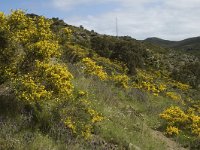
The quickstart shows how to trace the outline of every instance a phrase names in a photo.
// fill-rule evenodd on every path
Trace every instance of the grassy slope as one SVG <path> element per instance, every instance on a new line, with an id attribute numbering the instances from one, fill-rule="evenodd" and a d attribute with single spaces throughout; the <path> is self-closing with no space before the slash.
<path id="1" fill-rule="evenodd" d="M 104 121 L 98 124 L 94 131 L 95 135 L 95 142 L 85 142 L 80 139 L 75 139 L 68 134 L 62 132 L 67 132 L 60 126 L 54 125 L 50 132 L 46 133 L 41 132 L 35 125 L 32 126 L 30 121 L 31 114 L 27 115 L 19 112 L 20 108 L 19 104 L 12 100 L 12 97 L 6 96 L 1 96 L 1 114 L 3 114 L 1 125 L 0 140 L 1 146 L 4 148 L 27 149 L 25 148 L 34 149 L 74 149 L 80 149 L 84 148 L 89 149 L 94 149 L 113 148 L 116 144 L 119 149 L 135 149 L 154 150 L 167 149 L 167 142 L 161 140 L 155 136 L 153 129 L 159 128 L 161 119 L 157 116 L 161 111 L 171 105 L 177 105 L 174 101 L 161 97 L 155 97 L 147 93 L 134 89 L 125 90 L 120 88 L 115 87 L 112 83 L 106 83 L 93 78 L 85 78 L 83 74 L 79 73 L 77 66 L 72 65 L 68 66 L 75 77 L 73 82 L 77 89 L 83 90 L 87 91 L 94 107 L 106 117 Z M 58 138 L 58 133 L 60 137 Z"/>
<path id="2" fill-rule="evenodd" d="M 130 90 L 125 91 L 121 89 L 117 88 L 111 84 L 106 84 L 94 79 L 90 78 L 89 79 L 85 78 L 82 75 L 74 80 L 75 83 L 81 90 L 85 90 L 91 93 L 90 98 L 93 104 L 96 109 L 103 113 L 106 118 L 102 123 L 100 123 L 96 130 L 99 136 L 103 138 L 107 141 L 111 143 L 115 143 L 121 147 L 128 148 L 139 147 L 142 149 L 160 149 L 160 148 L 164 149 L 165 145 L 160 141 L 156 141 L 151 134 L 150 129 L 146 124 L 144 120 L 145 116 L 142 115 L 142 111 L 147 111 L 143 107 L 144 103 L 148 103 L 149 99 L 148 99 L 146 94 L 135 90 Z M 138 96 L 138 99 L 135 97 Z M 139 95 L 140 92 L 140 97 Z"/>

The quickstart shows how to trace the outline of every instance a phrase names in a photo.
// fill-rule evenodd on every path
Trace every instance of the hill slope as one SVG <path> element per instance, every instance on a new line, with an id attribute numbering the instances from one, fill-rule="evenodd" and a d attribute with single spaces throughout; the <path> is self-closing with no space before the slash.
<path id="1" fill-rule="evenodd" d="M 42 16 L 31 14 L 26 14 L 19 10 L 13 12 L 9 15 L 0 14 L 0 20 L 2 24 L 0 32 L 0 54 L 0 149 L 105 149 L 140 149 L 144 150 L 177 149 L 183 147 L 194 149 L 199 149 L 200 114 L 199 90 L 198 86 L 199 82 L 199 59 L 193 56 L 144 42 L 139 41 L 130 37 L 117 37 L 106 35 L 101 35 L 93 31 L 86 30 L 82 27 L 75 27 L 67 24 L 63 21 L 56 18 L 49 19 Z M 176 139 L 177 143 L 171 140 Z"/>
<path id="2" fill-rule="evenodd" d="M 154 37 L 150 38 L 148 38 L 143 41 L 147 42 L 157 45 L 168 48 L 173 46 L 177 44 L 177 42 L 175 41 L 171 41 L 158 38 Z"/>
<path id="3" fill-rule="evenodd" d="M 192 37 L 194 38 L 190 38 L 179 41 L 170 41 L 157 38 L 148 38 L 144 40 L 144 41 L 157 45 L 162 46 L 168 48 L 172 48 L 186 51 L 187 52 L 192 52 L 190 53 L 194 52 L 192 53 L 199 52 L 200 50 L 200 37 Z"/>

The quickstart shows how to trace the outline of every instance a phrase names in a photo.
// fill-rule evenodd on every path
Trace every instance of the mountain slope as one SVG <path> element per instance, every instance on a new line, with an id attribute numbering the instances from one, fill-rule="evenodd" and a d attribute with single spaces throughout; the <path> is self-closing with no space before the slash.
<path id="1" fill-rule="evenodd" d="M 0 149 L 104 149 L 142 149 L 146 150 L 153 149 L 158 150 L 171 148 L 176 149 L 180 146 L 167 138 L 170 137 L 181 144 L 181 146 L 193 149 L 199 149 L 199 142 L 200 116 L 199 89 L 190 83 L 199 83 L 199 70 L 191 69 L 198 67 L 198 59 L 194 56 L 147 43 L 139 41 L 130 37 L 117 37 L 99 34 L 93 31 L 89 31 L 82 27 L 75 27 L 67 24 L 63 21 L 56 18 L 49 19 L 42 16 L 32 14 L 28 15 L 21 11 L 14 11 L 9 15 L 0 14 L 0 20 L 3 22 L 0 30 L 0 38 L 5 42 L 0 43 L 0 143 Z M 187 78 L 181 74 L 181 78 L 173 72 L 176 70 L 188 75 L 192 81 L 188 82 Z M 191 68 L 190 62 L 196 60 L 197 64 Z M 184 73 L 185 66 L 189 66 Z M 179 82 L 182 80 L 186 83 Z M 158 137 L 162 137 L 160 141 Z"/>
<path id="2" fill-rule="evenodd" d="M 171 47 L 177 43 L 178 42 L 166 40 L 154 37 L 150 38 L 148 38 L 143 41 L 147 42 L 157 45 L 164 47 L 167 47 L 165 48 L 170 47 Z"/>
<path id="3" fill-rule="evenodd" d="M 200 49 L 200 37 L 192 37 L 194 38 L 190 38 L 179 41 L 170 41 L 162 39 L 156 38 L 148 38 L 144 40 L 144 41 L 154 44 L 162 46 L 167 48 L 171 48 L 183 50 L 188 51 L 199 51 Z"/>

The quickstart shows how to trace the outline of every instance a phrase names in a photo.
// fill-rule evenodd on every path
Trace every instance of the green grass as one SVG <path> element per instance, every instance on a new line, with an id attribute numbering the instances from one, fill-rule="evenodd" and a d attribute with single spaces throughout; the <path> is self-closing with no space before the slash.
<path id="1" fill-rule="evenodd" d="M 98 124 L 95 130 L 95 134 L 97 134 L 101 137 L 107 142 L 116 145 L 121 148 L 134 149 L 138 147 L 145 150 L 154 149 L 166 149 L 165 144 L 160 141 L 152 136 L 150 128 L 145 124 L 148 122 L 154 124 L 158 123 L 158 118 L 155 119 L 149 115 L 153 115 L 149 113 L 150 109 L 154 107 L 153 104 L 151 104 L 149 97 L 146 93 L 143 93 L 133 89 L 128 91 L 118 88 L 113 85 L 109 83 L 102 83 L 101 81 L 95 80 L 91 78 L 86 78 L 82 77 L 75 78 L 74 83 L 76 86 L 76 88 L 87 91 L 92 94 L 89 95 L 89 99 L 92 101 L 93 107 L 100 112 L 105 116 L 105 120 Z M 155 107 L 161 106 L 163 107 L 167 107 L 164 102 L 161 104 L 158 103 Z M 150 122 L 151 118 L 153 118 L 154 123 Z M 148 102 L 148 105 L 143 105 Z M 157 111 L 150 113 L 157 113 Z"/>
<path id="2" fill-rule="evenodd" d="M 10 95 L 0 96 L 0 149 L 14 149 L 18 150 L 28 149 L 32 150 L 53 149 L 57 150 L 68 149 L 76 150 L 77 149 L 109 149 L 116 147 L 119 149 L 130 149 L 154 150 L 167 149 L 166 143 L 164 143 L 157 138 L 155 136 L 152 129 L 160 129 L 162 122 L 158 115 L 161 112 L 171 105 L 178 105 L 178 103 L 170 99 L 159 96 L 157 97 L 145 92 L 135 89 L 127 89 L 127 90 L 117 87 L 109 82 L 103 82 L 95 78 L 86 77 L 74 66 L 72 65 L 68 67 L 75 77 L 73 81 L 76 90 L 83 90 L 88 92 L 88 98 L 91 102 L 92 107 L 93 107 L 104 116 L 104 120 L 95 126 L 93 134 L 93 139 L 88 141 L 83 140 L 82 138 L 73 136 L 62 124 L 53 120 L 39 121 L 34 120 L 33 114 L 27 112 L 23 105 L 18 102 Z M 40 127 L 43 122 L 46 122 L 51 124 L 47 131 Z M 175 139 L 181 142 L 186 142 L 187 138 L 181 135 Z M 190 143 L 195 143 L 195 140 L 191 139 Z M 43 112 L 48 114 L 48 109 Z"/>

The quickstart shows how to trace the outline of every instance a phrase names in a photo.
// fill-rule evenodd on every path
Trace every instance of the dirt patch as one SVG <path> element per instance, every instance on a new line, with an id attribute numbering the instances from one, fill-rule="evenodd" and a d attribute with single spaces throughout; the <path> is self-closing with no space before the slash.
<path id="1" fill-rule="evenodd" d="M 152 132 L 151 132 L 153 137 L 155 137 L 155 139 L 158 139 L 165 143 L 167 147 L 167 150 L 188 150 L 188 149 L 181 147 L 181 145 L 172 140 L 173 139 L 168 138 L 164 135 L 163 134 L 162 132 L 158 131 L 152 130 Z"/>

